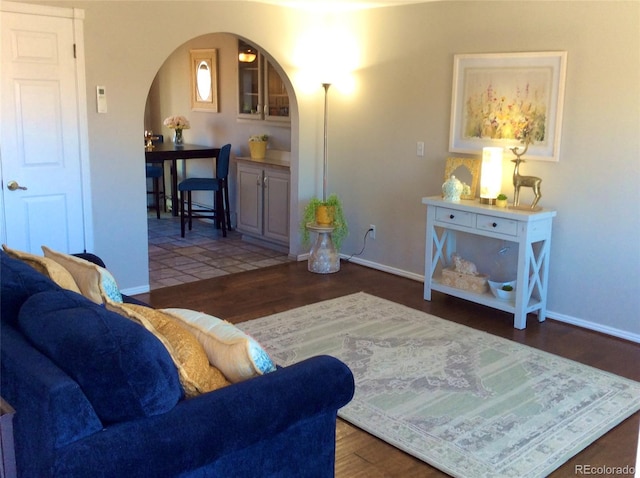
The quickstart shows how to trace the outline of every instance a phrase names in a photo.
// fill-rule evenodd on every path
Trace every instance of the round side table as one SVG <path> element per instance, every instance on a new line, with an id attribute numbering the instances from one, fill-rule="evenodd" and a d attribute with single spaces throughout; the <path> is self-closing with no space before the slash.
<path id="1" fill-rule="evenodd" d="M 323 274 L 339 272 L 340 268 L 340 257 L 333 243 L 332 238 L 333 226 L 324 226 L 313 223 L 307 223 L 306 227 L 309 231 L 317 233 L 317 239 L 311 248 L 308 260 L 308 269 L 310 272 Z"/>

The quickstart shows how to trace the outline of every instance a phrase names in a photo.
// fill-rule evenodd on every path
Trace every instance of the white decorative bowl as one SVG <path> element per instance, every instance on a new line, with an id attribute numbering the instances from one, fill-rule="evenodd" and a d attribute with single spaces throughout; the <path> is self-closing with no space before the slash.
<path id="1" fill-rule="evenodd" d="M 488 283 L 491 291 L 495 297 L 499 299 L 504 300 L 514 301 L 515 297 L 516 285 L 517 281 L 512 281 L 500 282 L 488 281 Z M 506 291 L 501 288 L 504 286 L 510 286 L 514 289 L 510 291 Z"/>

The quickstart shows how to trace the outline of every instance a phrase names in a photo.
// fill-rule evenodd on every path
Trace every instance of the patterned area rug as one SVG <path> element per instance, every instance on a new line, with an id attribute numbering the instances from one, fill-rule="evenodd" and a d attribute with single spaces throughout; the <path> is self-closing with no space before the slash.
<path id="1" fill-rule="evenodd" d="M 314 355 L 329 354 L 339 358 L 349 365 L 355 375 L 356 393 L 353 401 L 338 412 L 342 418 L 447 473 L 459 477 L 544 477 L 640 408 L 640 383 L 636 382 L 412 309 L 365 293 L 359 293 L 242 323 L 237 325 L 261 342 L 279 365 L 289 365 Z"/>

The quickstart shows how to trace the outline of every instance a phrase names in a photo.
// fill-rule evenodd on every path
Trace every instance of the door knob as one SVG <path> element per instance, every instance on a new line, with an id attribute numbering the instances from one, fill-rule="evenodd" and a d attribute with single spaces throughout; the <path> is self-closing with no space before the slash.
<path id="1" fill-rule="evenodd" d="M 27 187 L 20 186 L 16 181 L 10 181 L 7 183 L 7 187 L 10 191 L 23 190 L 27 190 Z"/>

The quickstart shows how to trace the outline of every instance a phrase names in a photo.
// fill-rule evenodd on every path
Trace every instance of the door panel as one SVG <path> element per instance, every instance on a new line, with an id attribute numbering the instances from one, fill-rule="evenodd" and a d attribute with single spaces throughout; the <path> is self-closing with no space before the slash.
<path id="1" fill-rule="evenodd" d="M 261 235 L 262 233 L 262 169 L 255 168 L 242 164 L 238 166 L 238 198 L 239 202 L 238 211 L 238 222 L 237 227 L 239 231 Z"/>
<path id="2" fill-rule="evenodd" d="M 79 252 L 85 249 L 85 241 L 78 101 L 76 61 L 74 57 L 74 27 L 73 18 L 2 12 L 2 113 L 1 138 L 2 196 L 5 226 L 0 238 L 14 248 L 39 253 L 41 244 L 66 252 Z M 7 186 L 10 181 L 16 181 L 26 189 L 9 190 Z"/>
<path id="3" fill-rule="evenodd" d="M 265 195 L 265 213 L 264 235 L 265 237 L 284 242 L 289 242 L 289 213 L 290 181 L 288 172 L 267 171 L 268 177 L 266 182 Z"/>

